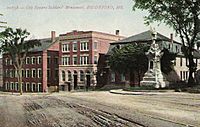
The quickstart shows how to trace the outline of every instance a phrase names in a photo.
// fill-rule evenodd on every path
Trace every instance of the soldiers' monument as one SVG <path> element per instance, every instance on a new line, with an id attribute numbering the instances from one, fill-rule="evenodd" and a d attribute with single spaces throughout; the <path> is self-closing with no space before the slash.
<path id="1" fill-rule="evenodd" d="M 158 33 L 154 30 L 152 30 L 152 43 L 149 50 L 148 51 L 147 53 L 146 51 L 146 55 L 148 58 L 148 62 L 149 62 L 148 66 L 148 70 L 145 74 L 142 81 L 141 82 L 141 86 L 152 86 L 156 88 L 163 88 L 167 86 L 168 86 L 169 82 L 167 81 L 166 80 L 161 71 L 161 64 L 160 60 L 163 54 L 160 49 L 158 44 L 156 44 L 157 34 Z"/>

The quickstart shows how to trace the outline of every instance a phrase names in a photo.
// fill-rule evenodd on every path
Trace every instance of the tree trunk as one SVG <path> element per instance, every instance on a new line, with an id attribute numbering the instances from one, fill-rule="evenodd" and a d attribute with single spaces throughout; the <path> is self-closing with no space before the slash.
<path id="1" fill-rule="evenodd" d="M 140 88 L 140 84 L 141 78 L 140 71 L 138 69 L 138 83 L 139 81 L 138 85 Z"/>
<path id="2" fill-rule="evenodd" d="M 130 71 L 130 86 L 135 86 L 135 76 L 134 71 Z"/>
<path id="3" fill-rule="evenodd" d="M 193 59 L 193 55 L 191 53 L 188 58 L 189 60 L 189 75 L 188 82 L 188 86 L 192 86 L 195 85 L 195 81 L 193 75 L 193 74 L 196 70 L 196 66 Z"/>
<path id="4" fill-rule="evenodd" d="M 18 74 L 18 83 L 19 87 L 20 95 L 22 95 L 23 91 L 22 87 L 23 89 L 22 84 L 22 68 L 18 68 L 17 72 Z"/>

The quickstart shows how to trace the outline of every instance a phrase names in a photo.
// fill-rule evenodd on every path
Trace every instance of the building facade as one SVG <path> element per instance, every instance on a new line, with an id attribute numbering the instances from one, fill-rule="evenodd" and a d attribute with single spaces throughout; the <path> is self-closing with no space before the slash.
<path id="1" fill-rule="evenodd" d="M 65 34 L 61 34 L 59 37 L 60 43 L 60 52 L 61 50 L 60 57 L 61 59 L 59 67 L 59 80 L 60 90 L 68 90 L 80 88 L 87 88 L 91 86 L 95 86 L 96 84 L 96 79 L 97 65 L 100 53 L 105 53 L 107 52 L 109 47 L 109 43 L 111 43 L 119 40 L 124 37 L 119 36 L 119 31 L 116 31 L 116 35 L 108 34 L 99 32 L 91 31 L 73 31 Z"/>
<path id="2" fill-rule="evenodd" d="M 26 92 L 47 92 L 50 87 L 54 86 L 58 86 L 59 80 L 58 74 L 59 70 L 59 42 L 58 38 L 55 37 L 55 32 L 51 32 L 52 36 L 51 38 L 43 39 L 38 40 L 41 42 L 41 46 L 35 47 L 29 51 L 24 62 L 22 73 L 22 77 L 23 77 L 22 81 L 23 91 Z M 3 73 L 4 71 L 3 80 L 3 86 L 5 91 L 19 91 L 19 87 L 15 69 L 12 61 L 7 54 L 3 54 Z"/>
<path id="3" fill-rule="evenodd" d="M 178 42 L 173 40 L 173 36 L 171 33 L 169 38 L 159 33 L 157 33 L 157 37 L 156 42 L 161 50 L 166 49 L 167 49 L 171 52 L 178 54 L 176 58 L 173 62 L 174 66 L 174 70 L 169 73 L 169 74 L 165 76 L 170 83 L 172 84 L 176 82 L 182 81 L 187 82 L 189 75 L 189 71 L 187 65 L 189 64 L 187 59 L 184 56 L 184 55 L 181 50 L 182 44 Z M 133 83 L 130 80 L 130 76 L 127 74 L 120 74 L 114 71 L 109 68 L 109 65 L 103 64 L 98 68 L 98 76 L 100 81 L 102 81 L 97 85 L 102 86 L 109 84 L 119 84 L 121 85 L 129 83 L 132 85 L 139 85 L 139 81 L 136 76 Z M 139 34 L 135 35 L 129 37 L 115 42 L 110 44 L 109 50 L 107 54 L 106 53 L 104 57 L 109 57 L 109 55 L 111 55 L 113 47 L 114 48 L 119 48 L 127 44 L 134 43 L 144 43 L 150 45 L 152 42 L 151 31 L 146 31 Z M 197 66 L 197 70 L 199 70 L 200 68 L 200 51 L 196 49 L 195 51 L 194 49 L 194 62 L 195 62 Z"/>

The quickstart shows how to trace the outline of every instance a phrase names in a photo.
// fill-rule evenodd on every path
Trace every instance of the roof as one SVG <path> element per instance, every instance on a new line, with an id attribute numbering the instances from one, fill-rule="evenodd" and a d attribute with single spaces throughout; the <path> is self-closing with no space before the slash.
<path id="1" fill-rule="evenodd" d="M 36 46 L 33 48 L 28 51 L 30 52 L 37 52 L 45 50 L 49 48 L 52 44 L 56 42 L 57 41 L 54 42 L 52 42 L 51 38 L 46 38 L 42 39 L 39 39 L 39 40 L 41 44 L 40 46 Z M 55 39 L 57 40 L 57 38 Z"/>
<path id="2" fill-rule="evenodd" d="M 118 41 L 111 44 L 129 43 L 134 42 L 145 42 L 152 41 L 152 33 L 149 29 L 148 31 L 143 32 L 129 37 Z M 171 41 L 171 39 L 159 33 L 157 33 L 157 39 L 155 40 L 170 41 Z M 174 41 L 173 42 L 181 44 L 178 42 Z"/>

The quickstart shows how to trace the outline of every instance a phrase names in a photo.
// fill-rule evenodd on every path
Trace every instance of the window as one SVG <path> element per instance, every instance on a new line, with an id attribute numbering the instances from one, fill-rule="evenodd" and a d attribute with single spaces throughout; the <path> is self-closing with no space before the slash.
<path id="1" fill-rule="evenodd" d="M 182 66 L 182 57 L 180 57 L 180 66 Z"/>
<path id="2" fill-rule="evenodd" d="M 115 82 L 115 73 L 113 71 L 111 74 L 111 82 Z"/>
<path id="3" fill-rule="evenodd" d="M 39 68 L 37 72 L 37 73 L 38 76 L 36 77 L 41 78 L 42 76 L 42 70 Z"/>
<path id="4" fill-rule="evenodd" d="M 121 81 L 125 81 L 125 75 L 124 74 L 120 74 L 121 78 Z"/>
<path id="5" fill-rule="evenodd" d="M 41 83 L 38 83 L 38 92 L 42 91 L 42 87 Z"/>
<path id="6" fill-rule="evenodd" d="M 89 43 L 84 41 L 85 42 L 81 42 L 80 50 L 83 51 L 88 51 L 89 49 Z"/>
<path id="7" fill-rule="evenodd" d="M 96 56 L 94 56 L 94 64 L 97 64 L 98 62 L 98 57 Z"/>
<path id="8" fill-rule="evenodd" d="M 18 91 L 19 90 L 19 86 L 18 82 L 15 82 L 15 90 Z"/>
<path id="9" fill-rule="evenodd" d="M 70 65 L 70 57 L 68 56 L 64 56 L 66 57 L 62 57 L 62 65 Z"/>
<path id="10" fill-rule="evenodd" d="M 63 44 L 62 47 L 62 51 L 65 52 L 69 52 L 70 50 L 70 45 L 68 44 Z"/>
<path id="11" fill-rule="evenodd" d="M 176 44 L 176 52 L 178 53 L 179 52 L 178 47 Z"/>
<path id="12" fill-rule="evenodd" d="M 73 44 L 73 51 L 77 51 L 77 43 L 75 41 Z"/>
<path id="13" fill-rule="evenodd" d="M 26 90 L 29 91 L 31 90 L 31 87 L 29 82 L 27 82 L 26 85 Z"/>
<path id="14" fill-rule="evenodd" d="M 55 69 L 55 79 L 58 80 L 59 76 L 59 70 L 57 69 Z"/>
<path id="15" fill-rule="evenodd" d="M 12 78 L 16 77 L 15 76 L 15 70 L 9 70 L 11 71 L 10 76 Z"/>
<path id="16" fill-rule="evenodd" d="M 68 71 L 68 81 L 71 81 L 72 79 L 72 75 L 70 71 Z"/>
<path id="17" fill-rule="evenodd" d="M 84 73 L 81 69 L 80 74 L 80 81 L 84 81 L 85 75 L 84 77 Z"/>
<path id="18" fill-rule="evenodd" d="M 180 71 L 180 77 L 182 81 L 183 78 L 182 71 Z"/>
<path id="19" fill-rule="evenodd" d="M 80 64 L 89 64 L 89 56 L 81 56 L 80 59 Z"/>
<path id="20" fill-rule="evenodd" d="M 99 43 L 95 42 L 94 43 L 94 50 L 97 50 L 97 44 Z"/>
<path id="21" fill-rule="evenodd" d="M 11 86 L 10 88 L 10 83 L 7 84 L 7 89 L 10 90 Z"/>
<path id="22" fill-rule="evenodd" d="M 153 69 L 153 61 L 150 61 L 150 69 Z"/>
<path id="23" fill-rule="evenodd" d="M 5 77 L 9 77 L 9 70 L 7 68 L 5 72 Z"/>
<path id="24" fill-rule="evenodd" d="M 30 58 L 28 57 L 26 57 L 26 64 L 30 64 Z"/>
<path id="25" fill-rule="evenodd" d="M 55 65 L 59 64 L 58 63 L 58 57 L 55 57 L 54 60 Z"/>
<path id="26" fill-rule="evenodd" d="M 186 75 L 184 70 L 183 73 L 183 78 L 185 81 L 186 78 L 185 77 Z"/>
<path id="27" fill-rule="evenodd" d="M 73 64 L 76 65 L 77 63 L 77 56 L 74 56 L 73 59 Z"/>
<path id="28" fill-rule="evenodd" d="M 40 64 L 41 64 L 41 56 L 38 56 L 37 59 L 37 63 Z"/>
<path id="29" fill-rule="evenodd" d="M 34 69 L 32 69 L 32 78 L 36 78 L 36 70 Z"/>
<path id="30" fill-rule="evenodd" d="M 30 76 L 30 70 L 28 68 L 26 71 L 26 78 L 29 78 Z"/>
<path id="31" fill-rule="evenodd" d="M 50 72 L 51 74 L 50 69 L 48 69 L 47 72 L 47 78 L 49 81 L 50 77 Z"/>
<path id="32" fill-rule="evenodd" d="M 32 62 L 31 60 L 32 64 L 36 64 L 36 58 L 34 57 L 32 57 Z"/>
<path id="33" fill-rule="evenodd" d="M 5 85 L 5 90 L 8 90 L 9 86 L 9 82 L 6 82 Z"/>
<path id="34" fill-rule="evenodd" d="M 65 71 L 62 71 L 62 81 L 66 81 L 65 76 Z"/>
<path id="35" fill-rule="evenodd" d="M 189 65 L 189 60 L 186 58 L 185 57 L 186 61 L 186 66 Z"/>
<path id="36" fill-rule="evenodd" d="M 25 72 L 27 71 L 22 70 L 22 77 L 25 77 L 26 73 Z"/>
<path id="37" fill-rule="evenodd" d="M 47 58 L 47 64 L 50 64 L 51 62 L 51 57 L 49 55 Z"/>
<path id="38" fill-rule="evenodd" d="M 12 81 L 10 85 L 10 90 L 14 90 L 14 83 Z"/>
<path id="39" fill-rule="evenodd" d="M 34 83 L 32 83 L 32 87 L 31 91 L 33 92 L 34 91 L 35 93 L 36 89 L 36 84 Z"/>

